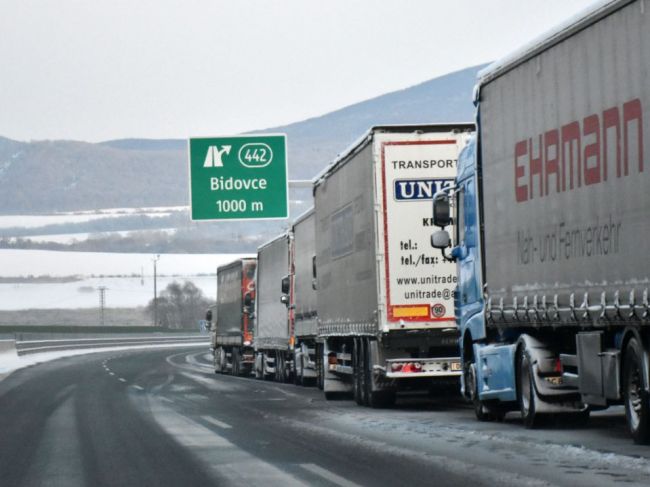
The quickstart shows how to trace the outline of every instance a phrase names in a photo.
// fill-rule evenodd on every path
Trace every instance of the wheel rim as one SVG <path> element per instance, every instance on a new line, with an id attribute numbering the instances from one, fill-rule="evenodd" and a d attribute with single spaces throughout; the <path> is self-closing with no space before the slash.
<path id="1" fill-rule="evenodd" d="M 627 403 L 627 409 L 629 413 L 629 417 L 630 425 L 633 429 L 637 429 L 641 420 L 640 416 L 642 407 L 641 386 L 641 378 L 638 363 L 635 357 L 631 364 L 631 370 L 627 377 L 626 391 Z"/>

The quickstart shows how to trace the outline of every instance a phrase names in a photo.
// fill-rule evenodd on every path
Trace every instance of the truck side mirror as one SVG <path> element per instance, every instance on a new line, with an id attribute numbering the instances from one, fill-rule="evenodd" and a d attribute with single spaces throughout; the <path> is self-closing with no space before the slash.
<path id="1" fill-rule="evenodd" d="M 316 259 L 316 255 L 312 256 L 312 288 L 313 290 L 317 290 L 317 272 Z"/>
<path id="2" fill-rule="evenodd" d="M 205 318 L 205 321 L 210 322 L 212 321 L 212 312 L 211 310 L 207 310 Z"/>
<path id="3" fill-rule="evenodd" d="M 281 292 L 284 294 L 288 294 L 290 290 L 290 276 L 288 275 L 284 277 L 283 276 L 281 283 Z"/>
<path id="4" fill-rule="evenodd" d="M 431 244 L 433 248 L 440 249 L 445 249 L 449 247 L 451 242 L 449 233 L 445 230 L 438 230 L 431 235 Z"/>
<path id="5" fill-rule="evenodd" d="M 449 194 L 445 193 L 439 193 L 435 195 L 433 202 L 433 220 L 435 226 L 443 228 L 451 224 L 451 214 Z"/>

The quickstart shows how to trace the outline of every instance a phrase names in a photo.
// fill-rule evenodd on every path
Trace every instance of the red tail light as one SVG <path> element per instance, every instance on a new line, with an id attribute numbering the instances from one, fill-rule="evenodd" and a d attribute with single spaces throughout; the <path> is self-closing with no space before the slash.
<path id="1" fill-rule="evenodd" d="M 554 371 L 558 373 L 563 373 L 563 370 L 562 363 L 559 357 L 556 360 L 555 364 Z"/>
<path id="2" fill-rule="evenodd" d="M 406 373 L 417 373 L 422 371 L 422 367 L 421 363 L 417 362 L 413 362 L 413 363 L 409 362 L 409 363 L 404 364 L 401 369 L 401 372 Z"/>

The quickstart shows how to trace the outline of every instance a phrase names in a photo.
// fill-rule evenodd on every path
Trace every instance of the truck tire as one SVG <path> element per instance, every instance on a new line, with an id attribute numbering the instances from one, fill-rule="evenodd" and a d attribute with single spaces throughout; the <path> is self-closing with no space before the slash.
<path id="1" fill-rule="evenodd" d="M 267 354 L 267 352 L 261 352 L 262 358 L 262 376 L 263 380 L 268 381 L 273 381 L 277 372 L 273 373 L 269 373 L 268 371 L 267 364 L 268 359 Z"/>
<path id="2" fill-rule="evenodd" d="M 356 337 L 353 341 L 352 365 L 353 369 L 353 395 L 355 402 L 359 405 L 363 405 L 363 397 L 361 376 L 363 373 L 363 362 L 360 360 L 362 355 L 361 350 L 361 340 Z"/>
<path id="3" fill-rule="evenodd" d="M 233 348 L 231 352 L 231 362 L 232 360 L 231 374 L 233 376 L 239 376 L 240 363 L 239 350 L 237 347 L 233 347 Z"/>
<path id="4" fill-rule="evenodd" d="M 359 341 L 363 344 L 361 348 L 364 367 L 361 377 L 364 393 L 363 404 L 373 408 L 386 408 L 391 407 L 395 404 L 396 398 L 396 391 L 386 390 L 373 391 L 372 366 L 370 347 L 370 338 L 363 338 Z"/>
<path id="5" fill-rule="evenodd" d="M 636 338 L 631 338 L 625 349 L 625 354 L 623 358 L 623 392 L 627 426 L 630 433 L 635 443 L 640 444 L 650 444 L 650 399 L 646 390 L 644 390 L 643 369 L 643 350 L 641 345 Z"/>
<path id="6" fill-rule="evenodd" d="M 523 422 L 526 428 L 531 429 L 538 427 L 540 422 L 540 417 L 536 410 L 536 395 L 534 383 L 532 366 L 529 355 L 525 349 L 517 355 L 517 395 Z"/>
<path id="7" fill-rule="evenodd" d="M 323 390 L 324 388 L 324 371 L 323 348 L 323 344 L 316 344 L 316 361 L 317 383 L 318 389 Z"/>
<path id="8" fill-rule="evenodd" d="M 213 349 L 213 366 L 214 372 L 215 374 L 219 373 L 218 354 L 218 348 L 214 348 L 216 349 Z"/>
<path id="9" fill-rule="evenodd" d="M 282 365 L 280 361 L 280 356 L 279 351 L 275 350 L 272 352 L 275 359 L 275 368 L 274 381 L 277 382 L 283 382 L 282 377 Z"/>
<path id="10" fill-rule="evenodd" d="M 302 359 L 301 361 L 300 355 L 297 351 L 297 349 L 294 349 L 293 360 L 294 365 L 293 378 L 294 385 L 304 385 L 303 382 Z"/>
<path id="11" fill-rule="evenodd" d="M 476 373 L 476 364 L 472 362 L 465 365 L 467 369 L 466 378 L 466 387 L 468 388 L 469 394 L 477 420 L 483 422 L 491 421 L 495 419 L 488 410 L 483 401 L 479 400 L 478 383 Z"/>
<path id="12" fill-rule="evenodd" d="M 365 338 L 361 338 L 359 341 L 360 345 L 360 353 L 359 357 L 360 363 L 360 382 L 361 404 L 366 406 L 370 406 L 370 394 L 372 386 L 372 380 L 370 371 L 369 344 L 369 339 Z"/>
<path id="13" fill-rule="evenodd" d="M 225 373 L 225 351 L 222 347 L 218 347 L 214 353 L 214 365 L 215 373 L 221 373 L 221 374 Z"/>

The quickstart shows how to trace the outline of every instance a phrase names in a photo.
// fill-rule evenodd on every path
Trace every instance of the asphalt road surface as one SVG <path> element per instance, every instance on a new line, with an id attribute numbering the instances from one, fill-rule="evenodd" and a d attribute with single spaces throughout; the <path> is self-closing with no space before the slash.
<path id="1" fill-rule="evenodd" d="M 469 407 L 459 400 L 434 400 L 424 397 L 404 397 L 392 410 L 374 410 L 358 407 L 351 400 L 325 401 L 318 389 L 213 374 L 206 350 L 191 348 L 102 353 L 63 359 L 17 371 L 0 383 L 0 486 L 103 486 L 312 485 L 335 486 L 382 485 L 489 486 L 565 485 L 569 486 L 650 485 L 650 447 L 635 446 L 627 436 L 621 409 L 594 414 L 587 425 L 579 427 L 568 421 L 549 424 L 539 430 L 525 430 L 516 414 L 509 414 L 504 423 L 478 423 Z"/>

